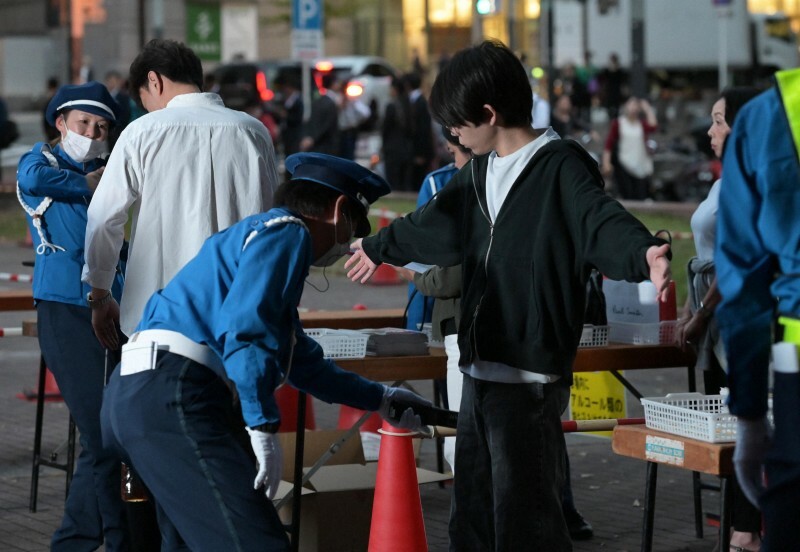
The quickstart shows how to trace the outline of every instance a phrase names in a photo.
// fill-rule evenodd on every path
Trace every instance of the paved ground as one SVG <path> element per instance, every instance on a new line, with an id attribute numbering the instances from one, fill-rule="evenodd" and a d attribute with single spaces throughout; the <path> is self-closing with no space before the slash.
<path id="1" fill-rule="evenodd" d="M 23 337 L 0 337 L 0 435 L 4 444 L 0 450 L 0 551 L 35 551 L 47 549 L 50 535 L 55 530 L 62 514 L 65 478 L 63 472 L 43 467 L 40 482 L 37 513 L 28 510 L 35 405 L 15 398 L 24 388 L 34 388 L 39 353 L 35 339 Z M 578 507 L 594 525 L 595 537 L 590 541 L 575 543 L 575 551 L 631 551 L 639 549 L 644 497 L 645 464 L 612 454 L 609 439 L 583 435 L 568 435 L 568 446 L 572 465 L 574 490 Z M 691 480 L 689 472 L 662 466 L 659 479 L 654 546 L 654 552 L 711 551 L 715 544 L 714 528 L 707 527 L 705 539 L 697 539 L 694 535 L 691 501 Z M 311 289 L 303 298 L 303 307 L 319 309 L 350 308 L 357 302 L 370 308 L 403 306 L 405 300 L 404 286 L 360 287 L 338 277 L 331 277 L 331 290 L 324 294 Z M 422 499 L 429 549 L 436 552 L 447 550 L 447 522 L 451 487 L 430 485 L 422 488 Z M 667 369 L 632 373 L 630 378 L 646 396 L 685 390 L 685 371 Z M 62 403 L 48 403 L 45 409 L 44 451 L 54 450 L 65 439 L 68 414 Z M 11 244 L 0 244 L 0 272 L 26 272 L 20 263 L 31 258 L 30 251 Z M 317 427 L 335 427 L 338 413 L 336 408 L 315 401 Z M 0 327 L 19 326 L 22 319 L 30 319 L 34 312 L 0 313 Z M 433 442 L 423 442 L 420 465 L 435 470 Z M 715 512 L 717 495 L 709 492 L 704 497 L 705 508 Z M 629 416 L 641 415 L 641 406 L 628 396 Z M 431 393 L 429 382 L 415 382 L 422 393 Z M 0 289 L 23 288 L 26 284 L 0 283 Z M 320 273 L 311 276 L 318 288 L 325 282 Z M 538 550 L 533 542 L 530 550 Z"/>

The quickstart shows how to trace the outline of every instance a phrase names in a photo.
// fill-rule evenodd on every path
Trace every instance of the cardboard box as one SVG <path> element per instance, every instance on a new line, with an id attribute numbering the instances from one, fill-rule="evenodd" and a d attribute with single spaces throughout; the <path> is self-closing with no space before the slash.
<path id="1" fill-rule="evenodd" d="M 368 548 L 373 499 L 377 468 L 377 462 L 365 462 L 360 437 L 356 434 L 342 445 L 326 464 L 316 472 L 302 490 L 302 497 L 299 550 L 309 552 L 362 552 Z M 306 431 L 303 464 L 305 473 L 346 431 L 342 430 L 321 430 L 317 431 Z M 294 475 L 294 454 L 296 437 L 294 433 L 278 433 L 283 452 L 283 480 L 280 484 L 275 501 L 292 492 L 292 482 Z M 418 484 L 437 482 L 451 478 L 451 474 L 442 474 L 417 468 Z M 278 511 L 282 521 L 287 525 L 291 520 L 292 504 L 291 499 Z"/>

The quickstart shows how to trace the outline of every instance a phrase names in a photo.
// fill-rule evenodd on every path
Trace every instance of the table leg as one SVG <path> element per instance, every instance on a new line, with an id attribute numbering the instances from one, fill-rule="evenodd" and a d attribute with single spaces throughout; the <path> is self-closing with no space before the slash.
<path id="1" fill-rule="evenodd" d="M 646 488 L 645 497 L 644 523 L 643 527 L 641 548 L 642 552 L 651 552 L 652 548 L 654 517 L 658 464 L 654 462 L 647 462 Z"/>
<path id="2" fill-rule="evenodd" d="M 443 449 L 444 439 L 438 436 L 435 440 L 436 457 L 437 471 L 440 473 L 444 473 L 444 462 Z M 434 379 L 433 384 L 434 406 L 441 407 L 442 403 L 441 399 L 443 394 L 440 391 L 442 383 Z M 444 482 L 439 482 L 439 487 L 444 488 Z"/>
<path id="3" fill-rule="evenodd" d="M 695 533 L 697 538 L 703 538 L 703 522 L 704 515 L 702 507 L 702 494 L 703 486 L 701 480 L 700 472 L 692 472 L 692 478 L 694 510 L 695 526 Z"/>
<path id="4" fill-rule="evenodd" d="M 65 499 L 68 494 L 73 477 L 75 457 L 76 433 L 76 427 L 74 419 L 70 413 L 68 429 L 67 448 L 66 471 L 66 484 Z"/>
<path id="5" fill-rule="evenodd" d="M 637 400 L 641 400 L 643 396 L 625 377 L 616 370 L 611 370 L 611 373 L 628 391 L 632 393 Z"/>
<path id="6" fill-rule="evenodd" d="M 37 509 L 38 485 L 40 462 L 41 464 L 41 448 L 43 417 L 46 369 L 44 358 L 40 354 L 39 380 L 38 381 L 34 443 L 30 497 L 29 502 L 29 511 L 35 513 Z"/>
<path id="7" fill-rule="evenodd" d="M 731 477 L 726 476 L 721 478 L 720 487 L 721 491 L 720 498 L 720 526 L 719 530 L 720 550 L 730 550 L 731 516 L 733 500 L 733 487 Z"/>
<path id="8" fill-rule="evenodd" d="M 291 542 L 292 550 L 295 552 L 299 551 L 300 518 L 301 512 L 301 502 L 303 479 L 304 442 L 305 432 L 305 420 L 307 395 L 304 391 L 299 391 L 297 405 L 298 410 L 297 414 L 296 437 L 292 507 L 292 517 L 290 527 Z"/>

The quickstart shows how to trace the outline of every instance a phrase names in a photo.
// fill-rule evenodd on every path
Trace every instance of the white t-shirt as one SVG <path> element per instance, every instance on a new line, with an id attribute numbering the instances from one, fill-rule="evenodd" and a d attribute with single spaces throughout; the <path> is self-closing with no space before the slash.
<path id="1" fill-rule="evenodd" d="M 549 127 L 544 133 L 528 144 L 511 154 L 504 157 L 498 157 L 495 151 L 491 153 L 488 160 L 486 179 L 486 198 L 490 218 L 494 222 L 512 186 L 528 163 L 539 149 L 552 140 L 559 139 L 558 134 Z M 461 368 L 463 372 L 476 379 L 504 383 L 547 383 L 557 380 L 558 376 L 548 375 L 519 369 L 502 363 L 486 361 L 476 358 L 472 364 Z"/>

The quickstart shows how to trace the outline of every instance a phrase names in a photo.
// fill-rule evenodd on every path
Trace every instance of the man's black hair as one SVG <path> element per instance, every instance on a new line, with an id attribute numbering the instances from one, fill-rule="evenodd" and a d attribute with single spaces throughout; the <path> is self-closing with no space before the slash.
<path id="1" fill-rule="evenodd" d="M 334 189 L 312 181 L 297 179 L 282 183 L 275 192 L 274 203 L 276 207 L 285 207 L 303 215 L 317 218 L 325 216 L 326 212 L 335 202 L 342 193 Z M 365 215 L 363 207 L 355 205 L 348 197 L 344 207 L 345 215 L 351 220 L 353 225 Z"/>
<path id="2" fill-rule="evenodd" d="M 344 80 L 343 76 L 338 74 L 334 72 L 324 73 L 321 80 L 322 87 L 326 89 L 330 89 L 334 87 L 334 85 Z"/>
<path id="3" fill-rule="evenodd" d="M 532 92 L 524 66 L 511 50 L 498 41 L 485 41 L 478 45 L 459 51 L 436 78 L 430 97 L 430 106 L 433 117 L 446 128 L 462 126 L 469 122 L 476 125 L 485 122 L 486 115 L 483 106 L 488 104 L 493 107 L 502 119 L 502 125 L 510 127 L 530 126 L 532 122 Z"/>
<path id="4" fill-rule="evenodd" d="M 422 83 L 421 77 L 418 73 L 414 72 L 409 72 L 404 77 L 409 91 L 415 90 L 420 88 Z"/>
<path id="5" fill-rule="evenodd" d="M 182 43 L 173 40 L 161 39 L 151 39 L 130 66 L 129 85 L 129 93 L 136 103 L 141 106 L 140 89 L 146 85 L 149 71 L 153 71 L 177 83 L 196 85 L 199 90 L 203 90 L 203 72 L 201 62 L 197 55 L 188 47 Z"/>

